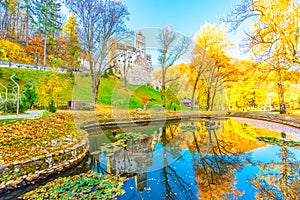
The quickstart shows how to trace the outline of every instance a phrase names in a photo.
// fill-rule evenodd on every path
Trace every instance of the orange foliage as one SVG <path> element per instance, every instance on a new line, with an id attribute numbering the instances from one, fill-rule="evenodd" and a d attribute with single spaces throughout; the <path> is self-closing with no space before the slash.
<path id="1" fill-rule="evenodd" d="M 41 57 L 43 56 L 44 52 L 44 43 L 43 39 L 39 36 L 38 35 L 34 35 L 33 38 L 27 38 L 28 40 L 28 47 L 25 49 L 29 52 L 35 55 L 37 55 Z"/>

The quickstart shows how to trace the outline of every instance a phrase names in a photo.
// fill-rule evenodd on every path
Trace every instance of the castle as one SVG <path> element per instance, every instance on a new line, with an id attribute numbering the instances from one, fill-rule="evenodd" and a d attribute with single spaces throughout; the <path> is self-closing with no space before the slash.
<path id="1" fill-rule="evenodd" d="M 134 35 L 134 42 L 132 42 L 132 35 L 127 39 L 126 43 L 119 42 L 115 39 L 112 40 L 110 44 L 109 60 L 114 60 L 115 66 L 116 64 L 115 70 L 116 74 L 120 74 L 122 77 L 126 76 L 128 83 L 138 85 L 145 85 L 147 84 L 155 87 L 160 85 L 159 84 L 153 72 L 151 55 L 146 53 L 146 38 L 141 34 L 143 33 L 139 32 Z"/>

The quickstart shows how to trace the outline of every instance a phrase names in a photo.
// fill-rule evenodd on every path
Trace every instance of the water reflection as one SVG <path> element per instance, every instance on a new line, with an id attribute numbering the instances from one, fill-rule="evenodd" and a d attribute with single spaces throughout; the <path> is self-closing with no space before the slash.
<path id="1" fill-rule="evenodd" d="M 278 155 L 279 160 L 265 163 L 259 161 L 257 164 L 258 168 L 259 166 L 260 172 L 254 176 L 256 177 L 250 179 L 254 186 L 257 190 L 256 194 L 256 198 L 263 199 L 296 199 L 300 197 L 300 165 L 299 158 L 297 161 L 295 153 L 283 146 L 278 148 L 278 152 L 277 157 Z"/>
<path id="2" fill-rule="evenodd" d="M 296 199 L 299 195 L 299 168 L 300 151 L 296 148 L 283 147 L 271 145 L 255 140 L 259 136 L 267 136 L 292 138 L 291 136 L 277 132 L 269 131 L 232 120 L 199 120 L 151 128 L 152 134 L 147 129 L 147 136 L 129 141 L 122 147 L 115 148 L 114 152 L 99 151 L 93 164 L 94 170 L 103 173 L 111 173 L 129 177 L 122 188 L 127 192 L 117 199 L 252 199 L 256 198 L 269 199 L 275 198 L 282 199 Z M 93 150 L 100 149 L 94 145 Z M 96 146 L 100 143 L 94 142 Z"/>

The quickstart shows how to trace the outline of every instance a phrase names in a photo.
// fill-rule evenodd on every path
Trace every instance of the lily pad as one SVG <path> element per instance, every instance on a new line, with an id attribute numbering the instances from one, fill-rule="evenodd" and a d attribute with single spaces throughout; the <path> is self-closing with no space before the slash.
<path id="1" fill-rule="evenodd" d="M 300 146 L 300 142 L 296 141 L 289 140 L 285 140 L 272 137 L 257 137 L 258 140 L 263 141 L 270 144 L 274 144 L 280 146 L 286 146 L 293 147 Z"/>

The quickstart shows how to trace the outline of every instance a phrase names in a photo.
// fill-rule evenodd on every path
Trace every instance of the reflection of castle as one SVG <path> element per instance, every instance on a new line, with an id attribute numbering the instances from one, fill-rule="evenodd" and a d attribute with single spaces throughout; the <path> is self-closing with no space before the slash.
<path id="1" fill-rule="evenodd" d="M 124 75 L 124 64 L 128 68 L 127 79 L 129 83 L 134 84 L 140 85 L 144 85 L 149 83 L 154 86 L 157 86 L 157 81 L 153 72 L 152 63 L 152 59 L 150 54 L 146 54 L 146 40 L 140 31 L 139 33 L 135 34 L 135 44 L 131 41 L 126 41 L 126 43 L 117 42 L 114 38 L 110 44 L 109 60 L 115 60 L 115 64 L 117 65 L 118 70 L 120 70 L 120 73 Z"/>
<path id="2" fill-rule="evenodd" d="M 135 178 L 137 191 L 142 191 L 146 186 L 147 177 L 146 172 L 148 167 L 152 165 L 152 159 L 153 153 L 151 147 L 152 139 L 148 137 L 140 139 L 134 140 L 130 140 L 126 142 L 127 146 L 116 151 L 111 155 L 107 156 L 107 173 L 126 175 L 130 177 L 134 176 Z"/>

